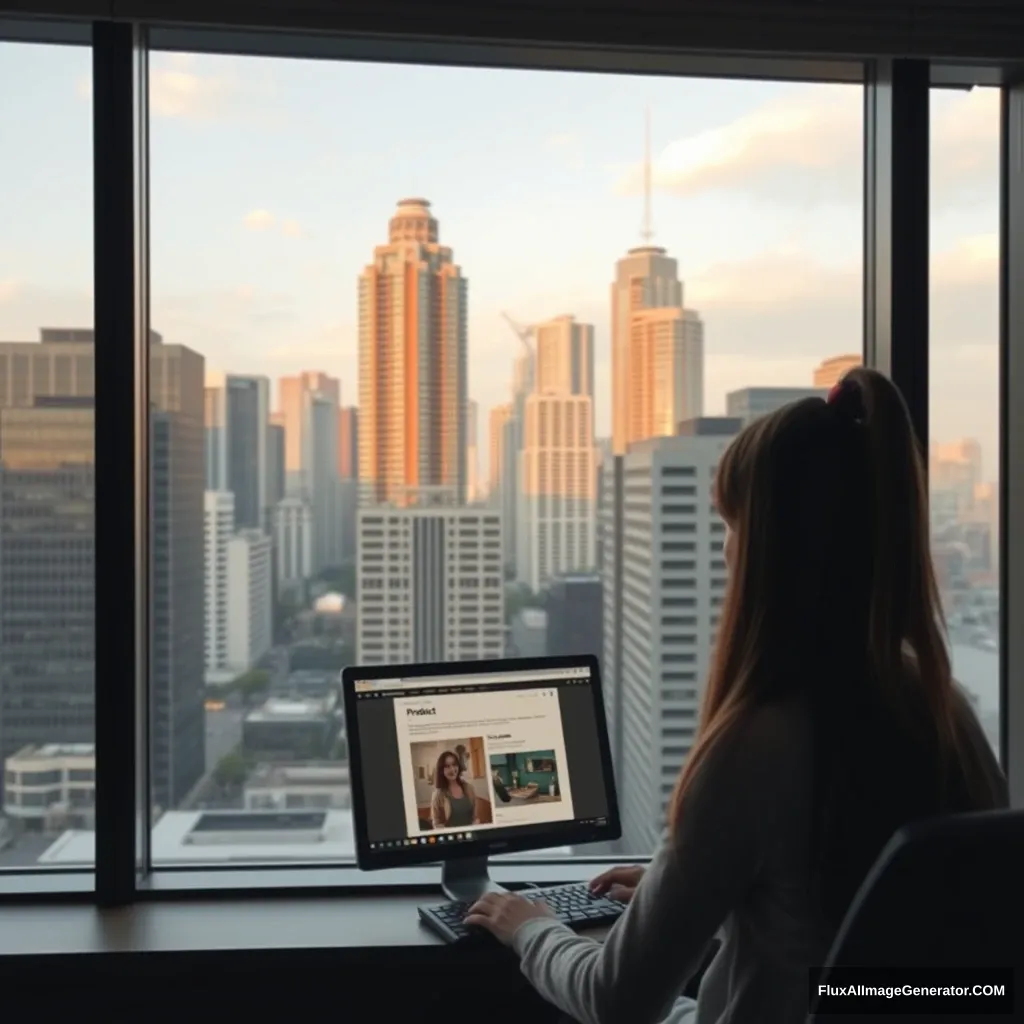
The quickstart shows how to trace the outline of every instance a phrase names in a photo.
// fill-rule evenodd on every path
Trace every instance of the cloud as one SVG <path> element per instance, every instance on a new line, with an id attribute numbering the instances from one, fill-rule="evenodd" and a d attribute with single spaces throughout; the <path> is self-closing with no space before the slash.
<path id="1" fill-rule="evenodd" d="M 149 77 L 149 106 L 151 115 L 162 118 L 198 121 L 215 120 L 228 113 L 238 91 L 238 82 L 231 76 L 205 73 L 201 69 L 194 54 L 165 54 L 151 61 Z M 91 74 L 87 74 L 76 82 L 75 91 L 83 99 L 90 100 L 92 95 Z"/>
<path id="2" fill-rule="evenodd" d="M 248 212 L 242 219 L 243 226 L 249 231 L 258 232 L 274 231 L 293 238 L 302 237 L 304 233 L 302 225 L 296 220 L 289 218 L 280 218 L 267 209 L 257 208 Z"/>
<path id="3" fill-rule="evenodd" d="M 656 190 L 686 198 L 714 191 L 741 191 L 769 201 L 805 204 L 828 201 L 860 204 L 862 176 L 863 96 L 859 87 L 828 87 L 789 93 L 723 126 L 670 142 L 656 157 L 651 171 Z M 998 155 L 998 91 L 979 88 L 963 94 L 934 94 L 932 122 L 932 185 L 936 198 L 947 203 L 994 194 Z M 638 164 L 623 168 L 615 188 L 621 194 L 638 194 L 643 186 L 643 167 Z"/>

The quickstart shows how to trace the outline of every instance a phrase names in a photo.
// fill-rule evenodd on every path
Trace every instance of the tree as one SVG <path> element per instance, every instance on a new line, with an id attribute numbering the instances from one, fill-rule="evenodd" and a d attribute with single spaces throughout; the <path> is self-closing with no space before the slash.
<path id="1" fill-rule="evenodd" d="M 223 756 L 215 767 L 213 775 L 217 784 L 224 788 L 235 788 L 242 785 L 245 781 L 247 776 L 247 763 L 240 750 L 236 748 Z"/>
<path id="2" fill-rule="evenodd" d="M 258 669 L 253 669 L 236 678 L 233 685 L 242 697 L 244 703 L 248 704 L 253 697 L 264 693 L 269 689 L 271 675 L 269 671 Z"/>

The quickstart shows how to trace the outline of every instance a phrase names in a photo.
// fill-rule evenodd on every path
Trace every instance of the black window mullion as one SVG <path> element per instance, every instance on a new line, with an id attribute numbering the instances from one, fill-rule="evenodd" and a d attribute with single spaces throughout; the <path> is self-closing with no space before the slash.
<path id="1" fill-rule="evenodd" d="M 98 22 L 93 25 L 92 106 L 93 119 L 96 538 L 96 688 L 96 898 L 101 906 L 121 906 L 134 900 L 140 873 L 148 863 L 147 681 L 146 574 L 143 570 L 148 512 L 147 352 L 148 324 L 146 133 L 146 52 L 141 28 L 128 23 Z"/>
<path id="2" fill-rule="evenodd" d="M 864 320 L 865 362 L 890 376 L 904 395 L 920 442 L 926 453 L 929 439 L 929 261 L 930 65 L 926 60 L 882 59 L 869 62 L 865 70 L 864 151 L 865 248 L 864 255 Z"/>

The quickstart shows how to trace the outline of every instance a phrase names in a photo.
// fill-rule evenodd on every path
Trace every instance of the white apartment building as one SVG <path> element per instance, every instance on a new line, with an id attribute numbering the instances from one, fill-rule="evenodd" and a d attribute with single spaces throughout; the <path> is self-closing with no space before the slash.
<path id="1" fill-rule="evenodd" d="M 660 835 L 665 807 L 695 736 L 699 710 L 726 580 L 723 546 L 725 528 L 713 506 L 712 489 L 716 464 L 741 422 L 732 418 L 705 418 L 681 425 L 680 435 L 636 443 L 621 460 L 620 497 L 610 503 L 611 529 L 619 536 L 620 552 L 605 560 L 605 673 L 623 826 L 623 845 L 626 852 L 650 851 Z"/>
<path id="2" fill-rule="evenodd" d="M 227 665 L 244 671 L 257 662 L 269 649 L 273 643 L 272 541 L 260 530 L 241 530 L 231 538 L 227 546 L 227 600 L 228 606 L 227 625 Z"/>
<path id="3" fill-rule="evenodd" d="M 204 498 L 205 560 L 205 668 L 208 682 L 222 682 L 251 667 L 269 648 L 272 642 L 272 546 L 270 538 L 258 529 L 234 530 L 235 507 L 234 498 L 230 492 L 206 491 Z"/>
<path id="4" fill-rule="evenodd" d="M 274 512 L 274 545 L 277 561 L 277 576 L 279 590 L 299 587 L 313 575 L 313 520 L 311 507 L 307 501 L 300 497 L 286 497 L 277 503 Z"/>
<path id="5" fill-rule="evenodd" d="M 228 672 L 228 546 L 234 531 L 234 495 L 228 491 L 207 490 L 204 495 L 205 635 L 205 668 L 208 677 Z"/>
<path id="6" fill-rule="evenodd" d="M 537 592 L 555 577 L 569 573 L 592 571 L 596 565 L 597 504 L 596 497 L 596 467 L 597 453 L 594 438 L 592 398 L 586 395 L 533 393 L 525 400 L 523 446 L 519 458 L 516 559 L 517 579 Z"/>
<path id="7" fill-rule="evenodd" d="M 385 506 L 359 509 L 358 518 L 357 652 L 358 664 L 406 663 L 501 658 L 504 654 L 504 579 L 502 559 L 502 526 L 500 513 L 490 508 L 424 505 L 400 508 Z"/>

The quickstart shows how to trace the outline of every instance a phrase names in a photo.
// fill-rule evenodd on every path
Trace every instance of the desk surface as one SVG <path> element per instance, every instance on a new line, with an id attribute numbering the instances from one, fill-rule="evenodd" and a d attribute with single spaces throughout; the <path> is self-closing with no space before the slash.
<path id="1" fill-rule="evenodd" d="M 118 910 L 100 910 L 91 906 L 4 906 L 0 912 L 0 957 L 82 954 L 179 953 L 242 950 L 254 951 L 327 949 L 339 951 L 444 950 L 445 944 L 420 923 L 416 909 L 423 903 L 441 902 L 428 896 L 395 894 L 304 898 L 252 896 L 244 900 L 195 899 L 142 903 Z M 604 935 L 602 929 L 587 934 Z"/>

